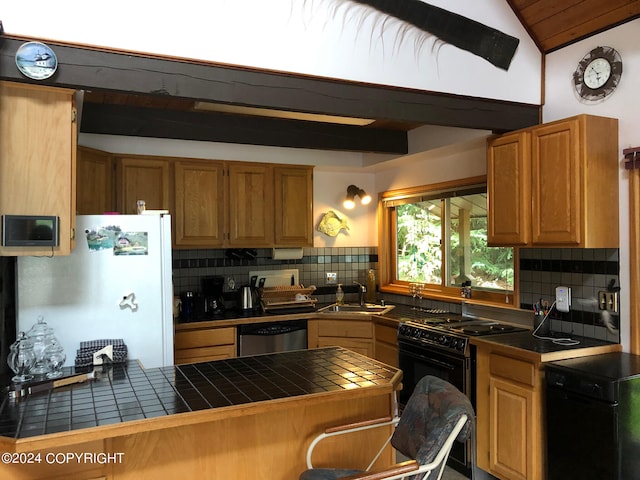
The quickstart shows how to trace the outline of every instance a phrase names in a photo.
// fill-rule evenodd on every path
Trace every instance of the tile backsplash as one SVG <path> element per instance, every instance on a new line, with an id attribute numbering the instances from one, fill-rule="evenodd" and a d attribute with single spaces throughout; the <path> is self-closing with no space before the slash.
<path id="1" fill-rule="evenodd" d="M 334 299 L 335 286 L 326 286 L 326 272 L 337 272 L 337 282 L 345 286 L 346 295 L 356 294 L 356 287 L 351 288 L 354 281 L 364 283 L 369 269 L 377 270 L 378 259 L 377 247 L 342 247 L 324 248 L 303 248 L 303 258 L 296 260 L 272 260 L 272 249 L 253 249 L 250 254 L 239 258 L 231 257 L 226 249 L 173 250 L 173 273 L 174 291 L 176 295 L 186 291 L 200 292 L 201 288 L 200 282 L 202 277 L 217 275 L 225 277 L 225 292 L 231 294 L 228 284 L 228 278 L 233 279 L 237 287 L 249 283 L 249 270 L 274 270 L 295 268 L 299 270 L 299 282 L 305 286 L 314 285 L 318 288 L 314 296 L 321 302 L 330 302 Z"/>
<path id="2" fill-rule="evenodd" d="M 569 312 L 564 313 L 553 310 L 550 315 L 552 331 L 618 342 L 619 338 L 619 314 L 610 314 L 611 328 L 606 327 L 602 313 L 598 307 L 598 291 L 606 291 L 611 281 L 615 287 L 619 287 L 619 249 L 571 249 L 549 248 L 521 248 L 519 269 L 520 307 L 532 311 L 533 305 L 541 298 L 551 303 L 555 298 L 555 287 L 560 286 L 571 287 L 571 307 Z"/>
<path id="3" fill-rule="evenodd" d="M 519 268 L 520 309 L 532 311 L 533 305 L 541 298 L 553 302 L 557 285 L 571 288 L 572 305 L 569 312 L 564 313 L 553 310 L 549 316 L 552 331 L 619 342 L 619 314 L 611 314 L 612 328 L 607 328 L 598 305 L 598 292 L 606 290 L 612 281 L 615 287 L 619 287 L 619 249 L 521 248 Z M 201 290 L 201 277 L 217 275 L 233 279 L 237 286 L 248 283 L 249 271 L 294 268 L 299 269 L 299 282 L 305 285 L 314 285 L 318 288 L 315 295 L 321 303 L 334 301 L 335 286 L 326 286 L 326 272 L 335 272 L 339 282 L 345 287 L 346 301 L 356 301 L 358 296 L 354 281 L 365 283 L 368 269 L 378 270 L 378 247 L 303 248 L 303 258 L 296 260 L 272 260 L 272 249 L 255 249 L 242 258 L 233 258 L 225 249 L 173 250 L 173 273 L 174 291 L 176 295 L 189 290 L 197 292 Z M 429 301 L 429 307 L 446 308 L 453 312 L 460 312 L 460 305 L 443 302 Z M 411 296 L 383 295 L 390 302 L 411 304 Z M 233 293 L 225 281 L 225 293 L 230 297 Z"/>

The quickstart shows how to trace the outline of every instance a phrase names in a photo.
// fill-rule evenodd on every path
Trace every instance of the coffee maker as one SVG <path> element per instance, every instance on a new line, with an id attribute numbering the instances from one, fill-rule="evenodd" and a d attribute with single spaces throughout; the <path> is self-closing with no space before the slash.
<path id="1" fill-rule="evenodd" d="M 212 276 L 210 277 L 203 277 L 201 280 L 202 293 L 204 298 L 204 305 L 205 315 L 223 315 L 225 310 L 223 293 L 224 283 L 224 276 Z"/>

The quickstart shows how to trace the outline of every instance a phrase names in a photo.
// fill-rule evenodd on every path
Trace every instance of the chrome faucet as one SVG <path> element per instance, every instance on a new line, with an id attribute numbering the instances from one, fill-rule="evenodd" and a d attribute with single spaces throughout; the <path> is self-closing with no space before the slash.
<path id="1" fill-rule="evenodd" d="M 367 290 L 366 286 L 356 281 L 353 283 L 359 285 L 360 289 L 360 306 L 363 307 L 365 306 L 365 294 L 367 291 Z"/>

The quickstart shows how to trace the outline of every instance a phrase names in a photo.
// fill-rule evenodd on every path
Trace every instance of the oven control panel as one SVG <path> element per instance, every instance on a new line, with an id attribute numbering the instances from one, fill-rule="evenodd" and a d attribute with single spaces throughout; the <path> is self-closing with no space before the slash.
<path id="1" fill-rule="evenodd" d="M 410 322 L 401 323 L 398 330 L 398 338 L 415 343 L 427 343 L 448 350 L 456 351 L 465 355 L 467 351 L 468 339 L 465 337 L 450 333 L 427 328 L 423 325 Z"/>

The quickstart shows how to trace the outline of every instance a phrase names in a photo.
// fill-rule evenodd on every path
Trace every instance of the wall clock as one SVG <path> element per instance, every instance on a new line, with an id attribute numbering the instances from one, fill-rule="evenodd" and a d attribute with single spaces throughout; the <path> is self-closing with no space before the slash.
<path id="1" fill-rule="evenodd" d="M 582 99 L 590 101 L 601 100 L 613 93 L 619 82 L 622 74 L 622 61 L 620 55 L 615 49 L 605 46 L 599 46 L 587 53 L 579 63 L 573 75 L 574 85 L 578 94 Z"/>

